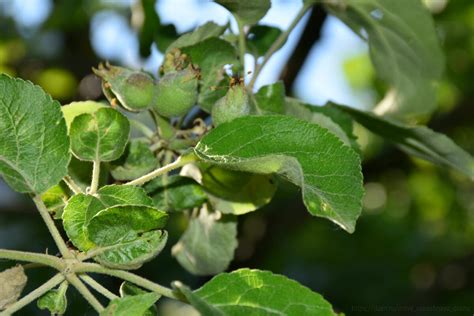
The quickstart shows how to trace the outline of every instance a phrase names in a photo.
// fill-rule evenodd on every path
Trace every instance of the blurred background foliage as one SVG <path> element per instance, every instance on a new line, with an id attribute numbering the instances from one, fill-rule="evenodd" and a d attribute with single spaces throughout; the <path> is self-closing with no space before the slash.
<path id="1" fill-rule="evenodd" d="M 323 294 L 337 309 L 349 315 L 400 315 L 412 310 L 414 314 L 473 314 L 474 307 L 474 185 L 463 176 L 408 157 L 361 128 L 355 127 L 365 156 L 363 167 L 365 179 L 364 211 L 354 234 L 349 235 L 327 221 L 311 217 L 305 210 L 296 188 L 287 185 L 280 188 L 274 201 L 262 210 L 242 217 L 239 224 L 239 247 L 231 269 L 246 267 L 266 269 L 289 276 Z M 153 33 L 154 23 L 143 25 L 143 11 L 133 0 L 0 0 L 0 72 L 28 79 L 40 85 L 63 104 L 76 100 L 103 99 L 99 80 L 90 72 L 92 67 L 105 60 L 130 67 L 143 68 L 155 74 L 163 57 L 155 46 L 144 46 L 139 43 L 140 30 Z M 370 62 L 366 45 L 341 23 L 318 7 L 304 18 L 285 46 L 268 65 L 257 85 L 283 79 L 287 93 L 319 105 L 329 99 L 369 110 L 383 95 L 387 87 L 378 80 Z M 435 130 L 447 134 L 470 153 L 474 153 L 474 2 L 470 0 L 423 0 L 432 13 L 446 56 L 446 69 L 438 90 L 438 109 L 428 125 Z M 43 252 L 46 248 L 55 249 L 46 229 L 26 196 L 15 194 L 1 181 L 0 186 L 0 247 Z M 226 11 L 208 0 L 161 0 L 151 7 L 157 9 L 162 23 L 174 25 L 179 34 L 211 19 L 224 25 L 230 18 Z M 163 254 L 140 270 L 141 274 L 165 285 L 178 278 L 196 287 L 207 280 L 187 274 L 171 257 L 169 248 L 176 241 L 186 224 L 183 218 L 173 218 L 170 224 L 170 242 Z M 295 0 L 276 0 L 262 23 L 285 28 L 302 3 Z M 71 290 L 67 315 L 94 315 L 93 311 Z M 160 305 L 160 315 L 190 315 L 190 310 L 176 303 L 164 301 Z M 27 292 L 49 276 L 49 270 L 31 269 Z M 21 315 L 42 315 L 32 303 Z M 176 31 L 171 25 L 154 36 L 166 36 Z M 109 280 L 109 288 L 118 288 L 118 281 Z M 11 266 L 12 262 L 0 262 L 0 269 Z"/>

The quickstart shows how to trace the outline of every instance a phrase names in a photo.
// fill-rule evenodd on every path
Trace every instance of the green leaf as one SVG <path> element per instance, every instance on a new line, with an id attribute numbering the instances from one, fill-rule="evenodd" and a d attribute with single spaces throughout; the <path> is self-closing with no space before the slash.
<path id="1" fill-rule="evenodd" d="M 15 303 L 19 298 L 27 282 L 27 277 L 24 271 L 23 266 L 19 265 L 0 272 L 0 311 L 7 307 L 11 304 Z"/>
<path id="2" fill-rule="evenodd" d="M 412 127 L 393 120 L 381 118 L 369 112 L 365 112 L 341 105 L 332 104 L 332 106 L 352 116 L 353 119 L 374 133 L 397 145 L 400 149 L 410 154 L 432 162 L 439 165 L 453 168 L 461 172 L 474 180 L 474 158 L 468 153 L 458 146 L 450 139 L 446 136 L 423 126 L 418 126 Z"/>
<path id="3" fill-rule="evenodd" d="M 228 64 L 239 65 L 236 48 L 226 41 L 214 37 L 198 43 L 192 46 L 183 48 L 183 52 L 190 56 L 193 64 L 198 65 L 201 70 L 200 91 L 198 102 L 201 107 L 206 111 L 210 111 L 215 102 L 225 94 L 228 89 L 219 87 L 225 86 L 226 78 L 224 66 Z"/>
<path id="4" fill-rule="evenodd" d="M 39 309 L 47 309 L 53 315 L 62 315 L 65 313 L 67 306 L 67 296 L 66 298 L 67 283 L 63 282 L 59 288 L 60 289 L 54 289 L 49 291 L 37 300 L 37 305 Z"/>
<path id="5" fill-rule="evenodd" d="M 73 102 L 68 104 L 61 107 L 61 110 L 65 119 L 68 130 L 69 130 L 71 125 L 74 118 L 80 115 L 85 113 L 92 114 L 101 108 L 107 107 L 105 104 L 93 101 L 79 101 L 77 102 Z"/>
<path id="6" fill-rule="evenodd" d="M 0 74 L 0 130 L 2 134 L 0 138 L 0 174 L 8 185 L 18 192 L 40 194 L 59 182 L 67 174 L 67 166 L 70 160 L 69 143 L 65 121 L 61 112 L 59 103 L 53 100 L 39 87 L 34 85 L 30 82 Z"/>
<path id="7" fill-rule="evenodd" d="M 111 301 L 105 310 L 100 313 L 101 316 L 141 316 L 146 315 L 147 310 L 154 305 L 157 300 L 159 299 L 160 295 L 156 293 L 149 293 L 145 294 L 129 296 L 126 296 L 122 298 L 115 299 Z"/>
<path id="8" fill-rule="evenodd" d="M 303 200 L 310 213 L 314 215 L 327 218 L 336 223 L 349 232 L 353 232 L 355 228 L 355 223 L 361 212 L 361 201 L 363 193 L 360 159 L 356 153 L 325 128 L 295 118 L 284 116 L 246 116 L 220 125 L 203 137 L 195 148 L 196 155 L 205 162 L 236 170 L 249 172 L 266 174 L 277 173 L 302 188 Z"/>
<path id="9" fill-rule="evenodd" d="M 75 156 L 82 160 L 92 161 L 96 160 L 105 161 L 110 161 L 119 158 L 124 151 L 129 135 L 130 127 L 128 119 L 119 112 L 111 108 L 102 108 L 91 114 L 87 113 L 77 116 L 73 121 L 70 128 L 71 148 Z"/>
<path id="10" fill-rule="evenodd" d="M 234 14 L 234 16 L 244 24 L 247 25 L 252 25 L 257 23 L 267 12 L 270 8 L 271 4 L 270 0 L 256 0 L 252 1 L 230 0 L 216 0 L 216 2 L 223 6 Z"/>
<path id="11" fill-rule="evenodd" d="M 99 199 L 91 195 L 87 195 L 80 193 L 70 198 L 66 206 L 62 215 L 64 229 L 68 237 L 75 246 L 82 251 L 86 251 L 96 247 L 96 244 L 91 241 L 88 237 L 87 230 L 87 226 L 93 216 L 105 208 Z"/>
<path id="12" fill-rule="evenodd" d="M 146 206 L 153 207 L 153 201 L 147 194 L 143 188 L 134 186 L 126 185 L 109 185 L 103 187 L 99 189 L 98 193 L 98 197 L 105 207 L 109 207 L 119 205 L 141 205 Z"/>
<path id="13" fill-rule="evenodd" d="M 193 292 L 178 282 L 173 283 L 202 315 L 211 316 L 264 315 L 282 315 L 289 316 L 312 315 L 325 316 L 336 315 L 331 306 L 322 296 L 295 281 L 284 276 L 265 271 L 245 269 L 241 269 L 230 273 L 223 273 L 216 276 L 199 289 Z"/>
<path id="14" fill-rule="evenodd" d="M 150 194 L 156 208 L 164 210 L 168 212 L 185 210 L 200 206 L 207 200 L 207 196 L 200 185 L 192 179 L 175 175 L 170 176 L 164 176 L 156 178 L 145 185 L 144 187 L 148 194 Z"/>
<path id="15" fill-rule="evenodd" d="M 168 215 L 164 212 L 158 210 L 154 208 L 141 205 L 118 205 L 103 210 L 96 214 L 90 221 L 87 227 L 88 237 L 97 245 L 104 248 L 105 252 L 95 259 L 101 263 L 110 267 L 125 269 L 135 269 L 141 266 L 145 262 L 150 260 L 160 253 L 166 244 L 167 236 L 167 232 L 159 230 L 165 226 Z"/>
<path id="16" fill-rule="evenodd" d="M 210 213 L 204 206 L 197 217 L 191 219 L 187 228 L 181 237 L 178 243 L 173 246 L 172 253 L 180 264 L 189 272 L 196 275 L 215 275 L 227 269 L 234 256 L 234 252 L 237 246 L 237 224 L 234 217 L 228 217 L 220 218 L 221 214 L 217 212 Z"/>
<path id="17" fill-rule="evenodd" d="M 377 109 L 378 113 L 401 119 L 412 121 L 428 116 L 435 108 L 435 92 L 433 82 L 439 79 L 443 71 L 444 63 L 444 57 L 437 38 L 433 20 L 428 11 L 420 1 L 404 0 L 395 1 L 389 0 L 364 0 L 362 1 L 342 1 L 340 5 L 328 6 L 333 14 L 342 20 L 358 34 L 368 41 L 371 58 L 379 77 L 391 85 L 392 89 Z"/>
<path id="18" fill-rule="evenodd" d="M 228 25 L 224 25 L 222 26 L 217 24 L 213 22 L 207 22 L 194 30 L 193 32 L 187 33 L 181 36 L 175 41 L 169 45 L 167 52 L 174 48 L 181 48 L 195 45 L 206 40 L 214 37 L 218 37 L 223 34 L 228 27 Z"/>
<path id="19" fill-rule="evenodd" d="M 120 181 L 131 180 L 138 178 L 151 171 L 157 167 L 158 162 L 153 153 L 149 148 L 146 142 L 135 139 L 128 144 L 123 155 L 117 160 L 110 162 L 110 172 L 115 179 Z"/>
<path id="20" fill-rule="evenodd" d="M 68 174 L 75 183 L 85 192 L 91 183 L 93 167 L 93 163 L 89 161 L 82 161 L 73 156 L 72 155 L 68 168 Z M 108 165 L 103 163 L 102 162 L 100 169 L 99 182 L 99 186 L 101 186 L 108 183 L 109 177 Z"/>
<path id="21" fill-rule="evenodd" d="M 269 50 L 272 45 L 282 32 L 279 28 L 274 27 L 265 25 L 254 25 L 249 31 L 247 35 L 247 45 L 249 52 L 257 58 L 264 55 Z"/>
<path id="22" fill-rule="evenodd" d="M 327 129 L 337 136 L 347 145 L 352 147 L 355 151 L 359 153 L 360 149 L 357 142 L 357 138 L 353 133 L 353 123 L 351 117 L 345 113 L 334 108 L 329 105 L 321 106 L 315 106 L 303 103 L 297 99 L 287 98 L 285 106 L 285 114 L 288 115 L 317 124 Z"/>
<path id="23" fill-rule="evenodd" d="M 139 295 L 148 293 L 150 292 L 146 291 L 139 287 L 131 283 L 124 281 L 121 285 L 119 290 L 120 292 L 120 296 L 122 297 Z M 155 305 L 154 305 L 148 309 L 143 315 L 144 316 L 153 316 L 158 314 L 157 309 Z"/>
<path id="24" fill-rule="evenodd" d="M 276 185 L 272 176 L 262 175 L 224 169 L 214 165 L 201 166 L 202 180 L 202 184 L 209 196 L 209 200 L 216 210 L 228 214 L 241 215 L 255 210 L 270 202 L 276 190 Z"/>
<path id="25" fill-rule="evenodd" d="M 270 85 L 262 86 L 254 96 L 256 103 L 257 108 L 259 113 L 268 114 L 283 114 L 285 110 L 285 89 L 284 85 L 282 81 L 279 81 Z"/>
<path id="26" fill-rule="evenodd" d="M 52 213 L 55 219 L 61 219 L 63 210 L 69 198 L 69 193 L 63 182 L 59 184 L 55 185 L 42 194 L 41 198 L 50 213 Z"/>

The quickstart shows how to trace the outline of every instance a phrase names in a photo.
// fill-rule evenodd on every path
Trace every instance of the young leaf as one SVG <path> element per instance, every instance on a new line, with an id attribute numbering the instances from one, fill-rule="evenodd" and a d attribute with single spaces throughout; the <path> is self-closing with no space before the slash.
<path id="1" fill-rule="evenodd" d="M 421 1 L 403 0 L 394 1 L 390 0 L 366 0 L 364 1 L 343 1 L 341 6 L 334 6 L 328 5 L 332 13 L 342 20 L 358 34 L 368 41 L 371 59 L 380 78 L 388 82 L 394 88 L 383 101 L 377 113 L 411 121 L 428 116 L 435 108 L 435 93 L 433 82 L 439 79 L 443 71 L 444 57 L 437 38 L 433 20 Z"/>
<path id="2" fill-rule="evenodd" d="M 201 206 L 207 199 L 207 197 L 201 186 L 192 179 L 175 175 L 170 176 L 164 176 L 156 178 L 145 185 L 144 187 L 148 194 L 150 194 L 153 200 L 155 207 L 169 212 L 176 211 L 181 211 L 183 210 Z"/>
<path id="3" fill-rule="evenodd" d="M 120 296 L 123 297 L 129 296 L 140 295 L 150 293 L 131 283 L 124 281 L 121 285 L 119 290 L 120 292 Z M 157 310 L 156 305 L 154 305 L 148 309 L 144 314 L 143 312 L 143 316 L 154 316 L 158 314 Z"/>
<path id="4" fill-rule="evenodd" d="M 39 309 L 47 309 L 53 315 L 62 315 L 65 313 L 67 306 L 67 296 L 66 298 L 67 283 L 62 283 L 59 289 L 54 289 L 49 291 L 37 300 L 37 305 Z"/>
<path id="5" fill-rule="evenodd" d="M 193 64 L 198 65 L 201 70 L 201 77 L 200 84 L 201 88 L 198 100 L 200 106 L 207 111 L 210 111 L 215 102 L 226 93 L 226 88 L 218 88 L 224 81 L 224 66 L 228 64 L 238 65 L 236 48 L 226 41 L 224 40 L 213 37 L 189 47 L 182 48 L 183 52 L 190 56 Z"/>
<path id="6" fill-rule="evenodd" d="M 267 12 L 270 8 L 271 4 L 270 0 L 256 0 L 252 1 L 230 0 L 216 0 L 216 2 L 223 6 L 234 14 L 236 18 L 246 25 L 252 25 L 257 23 Z"/>
<path id="7" fill-rule="evenodd" d="M 303 103 L 297 99 L 287 98 L 285 105 L 285 113 L 288 115 L 317 124 L 327 129 L 337 136 L 347 145 L 352 147 L 357 152 L 361 151 L 357 142 L 357 138 L 353 133 L 353 123 L 351 117 L 345 113 L 338 110 L 330 106 L 315 106 Z"/>
<path id="8" fill-rule="evenodd" d="M 27 276 L 25 275 L 23 267 L 19 265 L 0 272 L 0 311 L 8 307 L 8 305 L 12 304 L 16 302 L 20 296 L 27 282 Z"/>
<path id="9" fill-rule="evenodd" d="M 77 116 L 73 121 L 70 128 L 71 148 L 75 156 L 82 160 L 93 161 L 95 160 L 108 161 L 114 160 L 120 157 L 124 150 L 128 140 L 130 128 L 128 119 L 119 112 L 111 108 L 102 108 L 91 114 L 88 113 Z"/>
<path id="10" fill-rule="evenodd" d="M 105 104 L 93 101 L 76 101 L 78 102 L 73 102 L 63 106 L 61 108 L 68 130 L 70 129 L 71 124 L 75 117 L 86 113 L 91 114 L 102 108 L 106 107 Z"/>
<path id="11" fill-rule="evenodd" d="M 265 271 L 245 269 L 241 269 L 230 273 L 223 273 L 216 276 L 199 289 L 193 292 L 183 285 L 177 282 L 173 283 L 194 307 L 203 315 L 212 316 L 263 315 L 277 315 L 294 316 L 307 315 L 330 316 L 336 315 L 331 306 L 322 296 L 293 280 L 289 279 L 284 276 Z"/>
<path id="12" fill-rule="evenodd" d="M 153 207 L 153 201 L 147 194 L 143 188 L 134 186 L 124 185 L 109 185 L 101 188 L 97 193 L 100 200 L 105 206 L 104 208 L 119 205 L 141 205 L 146 206 Z"/>
<path id="13" fill-rule="evenodd" d="M 153 170 L 157 167 L 158 162 L 153 153 L 149 148 L 149 147 L 145 142 L 135 139 L 128 144 L 123 155 L 117 160 L 110 162 L 110 173 L 115 179 L 120 181 L 136 179 Z"/>
<path id="14" fill-rule="evenodd" d="M 314 215 L 327 218 L 336 223 L 349 232 L 354 232 L 355 223 L 361 211 L 361 201 L 363 193 L 360 160 L 356 153 L 325 128 L 287 116 L 248 116 L 222 124 L 204 136 L 195 148 L 195 152 L 199 158 L 206 162 L 235 170 L 266 174 L 277 173 L 302 188 L 303 200 L 310 213 Z"/>
<path id="15" fill-rule="evenodd" d="M 192 46 L 213 37 L 218 37 L 224 33 L 228 26 L 227 24 L 222 26 L 217 24 L 213 22 L 207 22 L 194 30 L 193 32 L 187 33 L 181 36 L 168 47 L 167 52 L 171 51 L 174 48 L 181 48 L 185 47 Z"/>
<path id="16" fill-rule="evenodd" d="M 52 212 L 54 219 L 59 219 L 62 217 L 62 213 L 65 206 L 69 197 L 68 191 L 63 182 L 59 184 L 55 185 L 42 194 L 41 198 L 45 205 L 48 209 L 51 214 Z"/>
<path id="17" fill-rule="evenodd" d="M 271 46 L 280 35 L 283 32 L 278 28 L 274 27 L 265 25 L 256 25 L 249 29 L 247 36 L 247 43 L 249 52 L 256 58 L 264 55 L 269 50 Z"/>
<path id="18" fill-rule="evenodd" d="M 189 225 L 179 241 L 172 249 L 172 253 L 183 267 L 192 274 L 199 275 L 215 275 L 227 269 L 234 256 L 234 252 L 237 246 L 237 224 L 234 217 L 218 218 L 222 216 L 219 212 L 210 213 L 205 206 L 200 211 L 199 216 L 190 220 Z"/>
<path id="19" fill-rule="evenodd" d="M 101 316 L 129 316 L 133 315 L 140 316 L 146 315 L 147 310 L 154 305 L 157 300 L 159 299 L 160 295 L 156 293 L 149 293 L 145 294 L 128 296 L 112 300 L 105 310 L 100 313 Z"/>
<path id="20" fill-rule="evenodd" d="M 96 196 L 81 194 L 81 193 L 73 196 L 69 200 L 62 215 L 64 229 L 68 237 L 75 246 L 82 251 L 87 251 L 97 246 L 88 237 L 87 230 L 87 226 L 92 217 L 106 207 L 104 205 Z"/>
<path id="21" fill-rule="evenodd" d="M 119 205 L 104 209 L 95 215 L 90 221 L 87 227 L 88 236 L 92 242 L 99 246 L 104 248 L 105 252 L 96 258 L 100 263 L 114 268 L 129 269 L 137 269 L 140 265 L 158 255 L 165 246 L 167 238 L 167 232 L 159 230 L 165 226 L 168 215 L 163 212 L 151 207 L 140 205 Z"/>
<path id="22" fill-rule="evenodd" d="M 330 105 L 352 116 L 354 120 L 374 133 L 379 135 L 398 146 L 402 150 L 410 154 L 443 166 L 454 168 L 474 180 L 474 158 L 468 153 L 454 143 L 453 141 L 443 134 L 437 133 L 426 127 L 422 126 L 408 126 L 394 120 L 386 119 L 377 116 L 369 112 L 365 112 L 341 105 L 332 104 Z"/>
<path id="23" fill-rule="evenodd" d="M 261 87 L 254 97 L 258 111 L 263 114 L 283 114 L 285 110 L 285 89 L 284 85 L 282 81 L 278 81 L 278 82 L 268 85 Z"/>
<path id="24" fill-rule="evenodd" d="M 53 100 L 39 87 L 34 85 L 30 82 L 12 78 L 4 74 L 0 74 L 0 130 L 2 134 L 0 138 L 0 174 L 8 185 L 18 192 L 41 194 L 57 183 L 67 174 L 67 167 L 70 159 L 69 144 L 66 125 L 58 102 Z"/>
<path id="25" fill-rule="evenodd" d="M 272 176 L 256 174 L 224 169 L 214 165 L 201 166 L 202 179 L 201 177 L 202 185 L 208 194 L 210 202 L 216 210 L 225 213 L 237 215 L 241 215 L 255 210 L 270 202 L 276 190 L 276 185 Z"/>

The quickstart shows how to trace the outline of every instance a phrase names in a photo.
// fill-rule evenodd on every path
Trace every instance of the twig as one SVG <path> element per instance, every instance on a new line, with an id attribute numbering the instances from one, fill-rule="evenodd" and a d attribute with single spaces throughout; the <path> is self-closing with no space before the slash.
<path id="1" fill-rule="evenodd" d="M 118 298 L 118 296 L 113 293 L 99 283 L 91 277 L 87 275 L 79 275 L 80 279 L 90 286 L 92 288 L 110 300 L 112 300 Z"/>
<path id="2" fill-rule="evenodd" d="M 95 194 L 97 191 L 99 185 L 100 169 L 100 161 L 99 159 L 95 159 L 93 162 L 93 166 L 92 179 L 90 189 L 88 193 L 91 194 Z"/>
<path id="3" fill-rule="evenodd" d="M 83 193 L 82 189 L 78 186 L 70 176 L 66 176 L 62 179 L 71 190 L 72 191 L 76 194 Z"/>
<path id="4" fill-rule="evenodd" d="M 101 304 L 89 290 L 75 274 L 67 274 L 66 278 L 70 284 L 74 286 L 78 291 L 88 302 L 98 313 L 103 312 L 104 308 Z"/>
<path id="5" fill-rule="evenodd" d="M 60 270 L 64 269 L 65 265 L 63 261 L 59 258 L 49 255 L 37 253 L 27 252 L 12 250 L 0 249 L 0 259 L 14 260 L 16 261 L 29 262 L 43 265 L 51 267 L 55 269 Z"/>

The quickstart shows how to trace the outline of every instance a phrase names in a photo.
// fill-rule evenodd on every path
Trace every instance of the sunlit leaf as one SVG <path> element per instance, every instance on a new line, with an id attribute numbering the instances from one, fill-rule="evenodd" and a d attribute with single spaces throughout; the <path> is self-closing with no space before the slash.
<path id="1" fill-rule="evenodd" d="M 127 296 L 112 300 L 107 307 L 107 308 L 100 313 L 101 316 L 141 316 L 146 315 L 147 310 L 154 305 L 157 300 L 159 299 L 160 295 L 156 293 L 148 293 L 146 294 Z"/>
<path id="2" fill-rule="evenodd" d="M 254 96 L 256 103 L 257 108 L 259 113 L 268 114 L 283 114 L 285 111 L 285 89 L 284 85 L 282 81 L 277 82 L 269 85 L 262 86 Z"/>
<path id="3" fill-rule="evenodd" d="M 12 78 L 0 73 L 0 130 L 2 134 L 0 138 L 0 174 L 3 178 L 14 190 L 24 193 L 43 193 L 62 179 L 67 174 L 67 168 L 70 158 L 66 124 L 57 101 L 53 101 L 40 87 L 34 85 L 30 82 Z"/>
<path id="4" fill-rule="evenodd" d="M 221 26 L 213 22 L 208 22 L 198 27 L 193 31 L 180 36 L 176 41 L 169 45 L 168 50 L 169 51 L 174 48 L 181 48 L 191 46 L 199 43 L 213 37 L 218 37 L 224 33 L 228 26 L 226 25 Z"/>
<path id="5" fill-rule="evenodd" d="M 250 25 L 256 24 L 266 13 L 270 9 L 271 5 L 270 0 L 255 0 L 251 1 L 229 0 L 214 0 L 218 3 L 226 8 L 234 14 L 236 18 L 240 20 L 243 24 Z"/>
<path id="6" fill-rule="evenodd" d="M 303 200 L 310 213 L 314 215 L 327 218 L 336 223 L 349 232 L 353 232 L 355 228 L 355 223 L 361 211 L 361 201 L 363 193 L 360 160 L 356 153 L 325 128 L 295 118 L 284 116 L 247 116 L 220 125 L 205 136 L 195 148 L 196 155 L 205 162 L 236 170 L 266 174 L 277 173 L 302 188 Z"/>
<path id="7" fill-rule="evenodd" d="M 245 269 L 241 269 L 230 273 L 223 273 L 213 278 L 198 290 L 193 291 L 176 281 L 175 285 L 187 299 L 202 315 L 211 316 L 264 315 L 282 315 L 289 316 L 312 315 L 325 316 L 336 315 L 331 306 L 322 296 L 293 280 L 289 279 L 284 276 L 265 271 Z"/>

